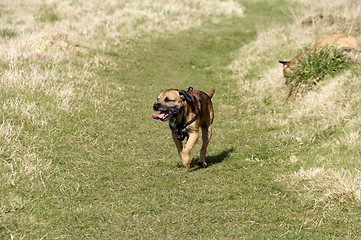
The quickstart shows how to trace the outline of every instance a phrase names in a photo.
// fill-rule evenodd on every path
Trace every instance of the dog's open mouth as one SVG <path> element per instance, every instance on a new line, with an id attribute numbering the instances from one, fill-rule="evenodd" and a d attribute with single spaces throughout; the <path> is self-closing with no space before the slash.
<path id="1" fill-rule="evenodd" d="M 158 114 L 154 114 L 152 115 L 153 119 L 158 119 L 162 121 L 164 121 L 168 120 L 170 116 L 175 112 L 173 111 L 162 111 Z"/>

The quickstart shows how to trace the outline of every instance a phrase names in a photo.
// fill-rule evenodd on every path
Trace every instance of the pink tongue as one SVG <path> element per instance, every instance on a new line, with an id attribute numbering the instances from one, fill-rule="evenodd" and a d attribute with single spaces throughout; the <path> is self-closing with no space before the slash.
<path id="1" fill-rule="evenodd" d="M 154 113 L 152 116 L 153 119 L 162 119 L 166 116 L 165 115 L 164 113 L 160 113 L 159 115 Z"/>

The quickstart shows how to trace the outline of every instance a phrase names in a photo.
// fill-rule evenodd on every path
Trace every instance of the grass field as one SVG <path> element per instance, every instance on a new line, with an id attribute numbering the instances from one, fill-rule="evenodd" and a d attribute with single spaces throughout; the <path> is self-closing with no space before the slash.
<path id="1" fill-rule="evenodd" d="M 0 239 L 361 239 L 361 154 L 360 71 L 358 67 L 327 76 L 308 92 L 298 98 L 290 100 L 279 60 L 289 60 L 301 50 L 334 31 L 343 31 L 361 40 L 361 9 L 357 1 L 344 0 L 315 2 L 304 0 L 255 0 L 164 1 L 158 0 L 115 1 L 109 0 L 16 1 L 4 0 L 0 5 Z M 207 155 L 208 169 L 184 168 L 178 156 L 167 124 L 152 119 L 152 105 L 161 90 L 167 88 L 185 89 L 189 86 L 201 90 L 216 89 L 213 101 L 215 112 L 214 131 Z M 200 146 L 199 142 L 192 151 L 193 165 L 197 163 Z"/>

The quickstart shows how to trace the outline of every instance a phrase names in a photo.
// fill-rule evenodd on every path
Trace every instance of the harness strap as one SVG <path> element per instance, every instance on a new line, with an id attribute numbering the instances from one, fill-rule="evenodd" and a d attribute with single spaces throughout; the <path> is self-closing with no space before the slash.
<path id="1" fill-rule="evenodd" d="M 195 114 L 197 115 L 194 117 L 187 123 L 182 126 L 179 126 L 178 129 L 178 134 L 177 139 L 181 141 L 183 141 L 188 135 L 187 131 L 186 133 L 186 128 L 191 124 L 197 119 L 199 114 Z"/>
<path id="2" fill-rule="evenodd" d="M 195 117 L 194 117 L 187 123 L 182 126 L 178 126 L 178 134 L 177 139 L 181 141 L 183 141 L 188 135 L 187 131 L 186 133 L 186 128 L 195 121 L 198 117 L 199 113 L 197 113 Z M 193 91 L 193 87 L 188 87 L 187 89 L 187 93 L 192 93 Z"/>

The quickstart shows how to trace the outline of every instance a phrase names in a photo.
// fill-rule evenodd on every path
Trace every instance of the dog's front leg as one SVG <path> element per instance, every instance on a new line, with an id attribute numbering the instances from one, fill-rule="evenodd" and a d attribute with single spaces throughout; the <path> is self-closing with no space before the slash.
<path id="1" fill-rule="evenodd" d="M 199 135 L 198 131 L 194 132 L 188 133 L 190 134 L 186 143 L 182 149 L 180 153 L 180 155 L 182 162 L 183 166 L 188 167 L 190 167 L 191 159 L 191 150 L 196 143 L 198 139 Z"/>
<path id="2" fill-rule="evenodd" d="M 172 134 L 173 140 L 177 148 L 179 156 L 181 156 L 181 152 L 183 147 L 182 141 L 181 141 L 177 139 L 178 133 L 176 132 L 172 132 Z"/>

